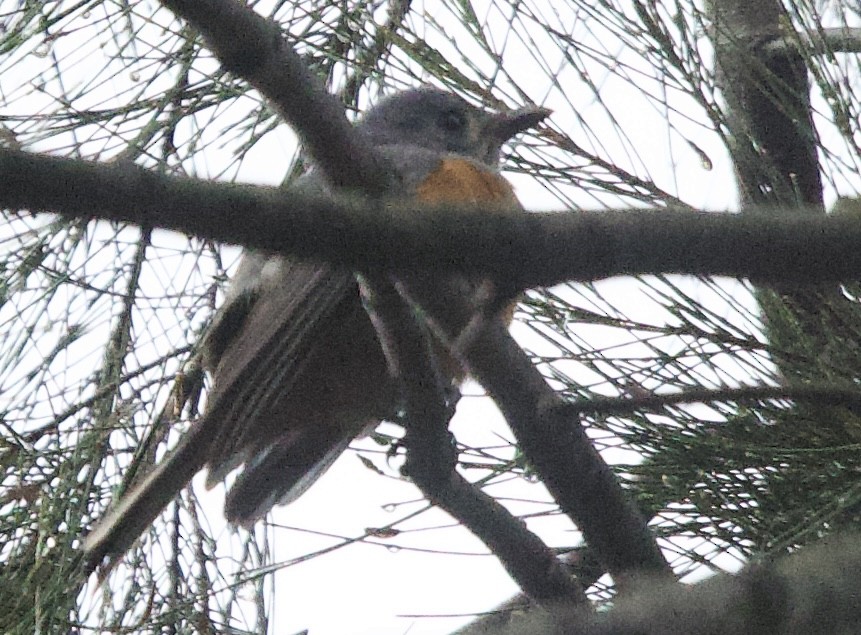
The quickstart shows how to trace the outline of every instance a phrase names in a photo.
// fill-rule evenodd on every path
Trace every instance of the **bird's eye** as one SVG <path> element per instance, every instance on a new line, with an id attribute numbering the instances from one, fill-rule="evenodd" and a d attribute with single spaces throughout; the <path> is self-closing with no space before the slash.
<path id="1" fill-rule="evenodd" d="M 458 110 L 449 110 L 442 115 L 440 123 L 443 129 L 452 132 L 458 132 L 464 129 L 466 125 L 466 118 L 464 113 Z"/>

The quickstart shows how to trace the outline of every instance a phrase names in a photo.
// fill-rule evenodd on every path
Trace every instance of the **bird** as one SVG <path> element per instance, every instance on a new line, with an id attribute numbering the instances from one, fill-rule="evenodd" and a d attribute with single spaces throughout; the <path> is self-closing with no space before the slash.
<path id="1" fill-rule="evenodd" d="M 183 436 L 175 449 L 112 505 L 84 539 L 84 557 L 92 569 L 123 555 L 198 471 L 208 467 L 207 486 L 212 487 L 238 468 L 238 473 L 225 498 L 225 515 L 232 524 L 249 528 L 274 506 L 288 504 L 304 493 L 345 450 L 353 439 L 397 413 L 399 388 L 389 372 L 381 344 L 361 298 L 356 275 L 351 271 L 324 263 L 247 249 L 201 345 L 203 365 L 213 379 L 203 414 Z M 487 111 L 450 92 L 428 85 L 395 92 L 370 108 L 354 127 L 377 150 L 394 178 L 393 196 L 429 203 L 486 203 L 511 206 L 522 212 L 510 183 L 498 172 L 502 146 L 516 135 L 539 125 L 551 112 L 535 105 L 509 111 Z M 338 194 L 313 167 L 291 187 L 322 196 Z M 434 348 L 442 375 L 455 384 L 464 378 L 462 367 L 437 344 Z M 461 287 L 468 291 L 476 286 L 467 280 Z"/>

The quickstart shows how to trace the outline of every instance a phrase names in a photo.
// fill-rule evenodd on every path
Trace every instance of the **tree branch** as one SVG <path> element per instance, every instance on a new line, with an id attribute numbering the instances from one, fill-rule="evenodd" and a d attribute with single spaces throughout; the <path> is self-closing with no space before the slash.
<path id="1" fill-rule="evenodd" d="M 606 415 L 621 415 L 644 411 L 657 411 L 669 406 L 694 403 L 778 400 L 806 401 L 825 405 L 861 409 L 861 392 L 857 387 L 850 385 L 843 386 L 823 382 L 819 385 L 792 384 L 777 386 L 746 386 L 738 388 L 712 389 L 701 388 L 685 390 L 668 394 L 650 394 L 628 398 L 610 397 L 595 397 L 566 405 L 569 414 L 578 416 L 585 413 L 594 413 Z"/>
<path id="2" fill-rule="evenodd" d="M 637 582 L 634 593 L 616 601 L 611 611 L 597 614 L 575 609 L 561 610 L 534 610 L 519 619 L 512 619 L 503 627 L 494 626 L 479 632 L 485 635 L 511 635 L 523 633 L 553 635 L 576 633 L 580 635 L 669 635 L 681 633 L 707 633 L 723 635 L 754 635 L 780 633 L 786 635 L 806 635 L 810 633 L 853 633 L 861 619 L 861 605 L 858 601 L 858 587 L 861 582 L 861 550 L 857 533 L 842 536 L 823 538 L 821 544 L 783 558 L 776 562 L 749 566 L 738 575 L 720 575 L 698 584 L 657 583 L 646 576 Z"/>
<path id="3" fill-rule="evenodd" d="M 504 506 L 469 482 L 456 471 L 457 454 L 446 425 L 454 410 L 448 406 L 442 381 L 433 363 L 433 354 L 426 334 L 420 327 L 413 312 L 395 290 L 392 284 L 380 277 L 363 277 L 363 286 L 367 292 L 369 311 L 383 345 L 390 368 L 401 386 L 404 401 L 406 434 L 404 439 L 407 455 L 404 471 L 430 501 L 448 513 L 485 543 L 528 597 L 540 604 L 564 602 L 568 605 L 587 602 L 583 589 L 569 574 L 553 552 L 521 521 L 512 515 Z"/>
<path id="4" fill-rule="evenodd" d="M 816 31 L 815 35 L 810 33 L 795 34 L 791 37 L 785 37 L 773 40 L 766 44 L 764 48 L 767 53 L 783 53 L 802 50 L 808 54 L 821 55 L 829 55 L 833 53 L 861 53 L 861 28 L 847 28 L 822 28 Z"/>
<path id="5" fill-rule="evenodd" d="M 386 190 L 388 178 L 375 149 L 358 134 L 347 119 L 342 104 L 323 85 L 286 41 L 280 28 L 276 23 L 258 14 L 244 3 L 220 0 L 161 0 L 163 4 L 198 29 L 225 69 L 246 80 L 268 98 L 277 111 L 298 134 L 306 151 L 331 184 L 340 188 L 359 188 L 367 194 L 378 195 Z"/>
<path id="6" fill-rule="evenodd" d="M 357 270 L 381 269 L 413 272 L 431 268 L 439 272 L 460 272 L 490 277 L 506 288 L 521 289 L 572 280 L 589 281 L 616 275 L 671 273 L 749 277 L 761 281 L 817 282 L 861 278 L 861 223 L 853 214 L 828 217 L 802 213 L 722 214 L 669 209 L 517 214 L 489 213 L 487 208 L 420 205 L 413 201 L 376 203 L 346 198 L 318 198 L 270 187 L 218 183 L 161 175 L 136 166 L 98 163 L 38 155 L 0 147 L 0 207 L 51 212 L 74 218 L 99 218 L 179 231 L 214 240 L 337 263 Z"/>
<path id="7" fill-rule="evenodd" d="M 402 292 L 429 314 L 429 321 L 444 342 L 467 343 L 467 349 L 453 352 L 463 356 L 469 373 L 479 381 L 500 408 L 515 436 L 519 446 L 553 497 L 583 533 L 585 540 L 620 586 L 625 586 L 632 574 L 645 571 L 665 577 L 673 576 L 643 517 L 629 500 L 612 471 L 589 440 L 576 415 L 572 417 L 566 403 L 548 384 L 498 319 L 486 320 L 476 328 L 473 337 L 460 340 L 452 336 L 469 324 L 472 314 L 470 307 L 452 304 L 449 293 L 441 293 L 430 285 L 426 278 L 404 281 Z"/>

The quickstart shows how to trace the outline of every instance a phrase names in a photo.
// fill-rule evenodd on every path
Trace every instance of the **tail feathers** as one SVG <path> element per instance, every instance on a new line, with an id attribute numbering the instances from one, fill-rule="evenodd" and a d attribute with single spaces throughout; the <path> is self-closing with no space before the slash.
<path id="1" fill-rule="evenodd" d="M 247 463 L 228 493 L 225 502 L 225 515 L 231 523 L 249 528 L 274 506 L 287 504 L 297 499 L 326 472 L 349 445 L 351 437 L 340 438 L 335 443 L 312 435 L 302 439 L 289 438 L 268 448 L 264 453 Z"/>
<path id="2" fill-rule="evenodd" d="M 87 570 L 91 572 L 104 564 L 102 578 L 112 568 L 116 560 L 124 555 L 139 537 L 181 490 L 203 466 L 212 435 L 205 435 L 199 428 L 189 432 L 177 448 L 140 482 L 119 498 L 85 538 L 83 548 Z"/>

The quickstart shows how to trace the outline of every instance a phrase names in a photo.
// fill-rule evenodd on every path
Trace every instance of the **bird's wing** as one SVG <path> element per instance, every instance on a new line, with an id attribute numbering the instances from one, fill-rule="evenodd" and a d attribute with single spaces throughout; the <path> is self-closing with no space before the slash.
<path id="1" fill-rule="evenodd" d="M 353 438 L 347 435 L 337 439 L 323 438 L 313 434 L 314 428 L 305 428 L 298 435 L 283 437 L 260 452 L 245 466 L 228 492 L 225 502 L 225 516 L 233 522 L 248 529 L 274 506 L 288 504 L 303 495 L 332 465 L 348 447 Z"/>
<path id="2" fill-rule="evenodd" d="M 217 369 L 204 420 L 218 439 L 218 444 L 210 449 L 208 460 L 210 471 L 207 481 L 208 486 L 221 481 L 228 472 L 247 461 L 288 432 L 279 426 L 281 422 L 269 422 L 274 404 L 284 395 L 288 394 L 302 374 L 304 365 L 313 358 L 316 348 L 327 345 L 321 334 L 332 320 L 338 320 L 346 305 L 353 305 L 360 311 L 357 283 L 351 272 L 316 263 L 285 260 L 283 271 L 277 277 L 274 284 L 254 306 L 245 321 L 243 327 L 226 350 Z"/>
<path id="3" fill-rule="evenodd" d="M 248 458 L 248 437 L 257 431 L 258 414 L 266 411 L 269 401 L 276 398 L 280 390 L 287 390 L 302 371 L 302 361 L 318 342 L 319 327 L 332 317 L 335 309 L 358 293 L 355 279 L 352 273 L 325 265 L 284 259 L 280 278 L 283 284 L 276 291 L 252 303 L 247 317 L 231 321 L 238 329 L 224 357 L 230 363 L 219 365 L 215 386 L 210 396 L 206 412 L 182 437 L 177 447 L 141 481 L 125 492 L 87 536 L 84 543 L 85 557 L 90 567 L 100 566 L 105 557 L 121 556 L 206 463 L 215 467 L 215 474 L 225 473 Z"/>

